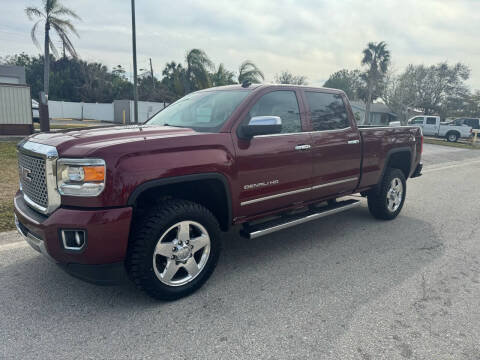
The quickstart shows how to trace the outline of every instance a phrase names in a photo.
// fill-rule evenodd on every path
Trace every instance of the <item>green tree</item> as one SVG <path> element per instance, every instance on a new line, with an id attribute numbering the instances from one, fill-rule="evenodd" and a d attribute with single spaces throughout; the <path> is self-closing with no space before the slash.
<path id="1" fill-rule="evenodd" d="M 390 64 L 390 52 L 387 48 L 387 44 L 384 41 L 377 43 L 370 42 L 363 51 L 363 56 L 361 64 L 367 67 L 367 69 L 364 74 L 364 79 L 366 83 L 366 107 L 365 122 L 367 125 L 370 121 L 370 109 L 372 101 L 375 100 L 374 95 L 382 85 L 382 82 Z"/>
<path id="2" fill-rule="evenodd" d="M 238 82 L 239 84 L 243 84 L 244 82 L 257 83 L 261 83 L 264 79 L 264 75 L 262 71 L 252 62 L 250 60 L 246 60 L 240 65 L 239 70 Z"/>
<path id="3" fill-rule="evenodd" d="M 61 4 L 59 0 L 42 0 L 42 8 L 32 7 L 28 7 L 24 10 L 31 21 L 37 20 L 31 30 L 31 39 L 40 50 L 41 48 L 36 36 L 37 29 L 42 22 L 44 22 L 44 31 L 45 35 L 44 40 L 44 91 L 47 95 L 49 91 L 50 59 L 50 49 L 55 56 L 59 54 L 54 44 L 50 37 L 50 31 L 52 27 L 60 38 L 66 51 L 73 57 L 77 57 L 77 53 L 69 37 L 70 33 L 79 36 L 74 26 L 69 18 L 80 20 L 80 17 L 74 12 Z"/>
<path id="4" fill-rule="evenodd" d="M 342 69 L 330 75 L 329 79 L 325 82 L 323 86 L 328 88 L 339 89 L 344 91 L 350 100 L 356 100 L 360 99 L 361 89 L 365 86 L 359 70 L 352 70 Z"/>
<path id="5" fill-rule="evenodd" d="M 280 73 L 275 75 L 275 83 L 282 84 L 304 85 L 308 85 L 306 76 L 296 76 L 291 73 L 290 72 L 285 70 Z"/>
<path id="6" fill-rule="evenodd" d="M 187 80 L 186 79 L 186 72 L 182 65 L 173 61 L 167 64 L 162 73 L 163 77 L 162 82 L 173 95 L 177 99 L 186 94 L 185 86 Z"/>
<path id="7" fill-rule="evenodd" d="M 404 125 L 406 124 L 409 114 L 409 110 L 415 106 L 416 95 L 414 89 L 414 79 L 410 73 L 406 72 L 398 76 L 392 73 L 388 73 L 385 77 L 384 86 L 381 96 L 382 99 L 389 108 L 398 115 L 398 120 Z"/>
<path id="8" fill-rule="evenodd" d="M 212 85 L 215 86 L 219 86 L 230 85 L 235 84 L 235 79 L 234 81 L 235 76 L 234 72 L 230 71 L 225 68 L 223 64 L 220 64 L 217 69 L 212 75 L 211 73 Z"/>

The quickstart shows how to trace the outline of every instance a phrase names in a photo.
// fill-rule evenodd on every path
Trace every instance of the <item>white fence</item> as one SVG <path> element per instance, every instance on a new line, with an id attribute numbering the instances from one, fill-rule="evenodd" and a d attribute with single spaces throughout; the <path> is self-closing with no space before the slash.
<path id="1" fill-rule="evenodd" d="M 143 123 L 156 113 L 164 108 L 164 104 L 162 103 L 149 102 L 139 101 L 138 104 L 138 119 L 139 123 Z M 131 119 L 135 118 L 134 117 L 134 111 L 133 100 L 131 103 Z"/>
<path id="2" fill-rule="evenodd" d="M 114 107 L 113 103 L 111 104 L 106 104 L 85 103 L 83 106 L 83 119 L 91 119 L 104 121 L 113 122 L 114 120 Z"/>
<path id="3" fill-rule="evenodd" d="M 49 109 L 49 116 L 53 119 L 89 119 L 113 122 L 113 104 L 85 103 L 81 103 L 57 101 L 48 101 Z"/>
<path id="4" fill-rule="evenodd" d="M 88 103 L 81 103 L 57 101 L 49 101 L 49 116 L 53 119 L 72 119 L 85 120 L 83 119 L 114 122 L 115 118 L 114 104 Z M 156 113 L 164 108 L 164 103 L 138 101 L 139 115 L 139 122 L 142 123 Z M 130 119 L 133 119 L 134 106 L 133 105 L 133 101 L 127 101 L 129 104 Z M 121 122 L 118 118 L 116 122 Z"/>

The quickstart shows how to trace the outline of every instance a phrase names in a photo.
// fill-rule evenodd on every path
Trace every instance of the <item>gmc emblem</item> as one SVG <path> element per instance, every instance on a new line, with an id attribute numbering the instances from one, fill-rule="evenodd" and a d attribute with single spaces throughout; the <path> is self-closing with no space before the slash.
<path id="1" fill-rule="evenodd" d="M 32 181 L 31 174 L 31 170 L 22 166 L 20 166 L 20 176 L 21 180 L 30 182 Z"/>

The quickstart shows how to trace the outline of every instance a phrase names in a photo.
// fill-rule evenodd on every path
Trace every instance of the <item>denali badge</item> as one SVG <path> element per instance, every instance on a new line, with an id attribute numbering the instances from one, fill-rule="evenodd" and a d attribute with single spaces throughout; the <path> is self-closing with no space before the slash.
<path id="1" fill-rule="evenodd" d="M 244 185 L 244 190 L 256 189 L 257 188 L 269 186 L 278 184 L 279 182 L 279 180 L 275 179 L 276 180 L 272 180 L 264 182 L 253 184 Z"/>
<path id="2" fill-rule="evenodd" d="M 30 182 L 32 181 L 31 174 L 31 170 L 22 166 L 20 166 L 19 173 L 20 171 L 20 176 L 21 180 Z"/>

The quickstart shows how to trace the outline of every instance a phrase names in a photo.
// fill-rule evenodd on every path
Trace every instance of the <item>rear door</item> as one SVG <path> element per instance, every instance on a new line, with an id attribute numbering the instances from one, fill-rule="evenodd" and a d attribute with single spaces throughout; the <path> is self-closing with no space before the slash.
<path id="1" fill-rule="evenodd" d="M 417 126 L 423 129 L 425 124 L 424 125 L 425 117 L 423 116 L 417 116 L 410 120 L 409 121 L 409 125 Z M 424 135 L 434 135 L 434 133 L 426 134 L 423 130 Z"/>
<path id="2" fill-rule="evenodd" d="M 240 200 L 236 213 L 243 218 L 300 204 L 308 199 L 311 186 L 312 165 L 311 142 L 311 135 L 304 130 L 304 112 L 301 111 L 302 105 L 298 90 L 281 88 L 272 88 L 262 92 L 243 117 L 240 124 L 247 124 L 252 116 L 279 116 L 282 121 L 282 133 L 256 136 L 251 139 L 238 138 L 237 131 L 233 132 L 234 142 L 236 147 L 237 183 Z"/>
<path id="3" fill-rule="evenodd" d="M 423 126 L 423 134 L 426 135 L 434 135 L 438 133 L 438 129 L 439 123 L 437 126 L 437 117 L 431 117 L 427 116 L 425 122 Z"/>
<path id="4" fill-rule="evenodd" d="M 340 94 L 314 90 L 304 90 L 304 97 L 307 110 L 307 119 L 309 120 L 312 132 L 312 154 L 313 158 L 312 197 L 317 199 L 352 191 L 356 188 L 360 177 L 361 155 L 360 135 L 355 123 L 346 108 L 345 98 Z"/>

